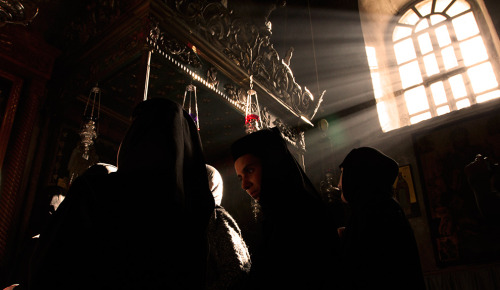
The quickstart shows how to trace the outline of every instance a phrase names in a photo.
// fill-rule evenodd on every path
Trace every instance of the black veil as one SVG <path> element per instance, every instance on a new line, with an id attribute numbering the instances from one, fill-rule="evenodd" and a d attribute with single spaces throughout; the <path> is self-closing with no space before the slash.
<path id="1" fill-rule="evenodd" d="M 294 202 L 303 198 L 320 201 L 321 198 L 301 166 L 288 148 L 286 142 L 282 137 L 277 127 L 261 130 L 245 136 L 233 143 L 231 149 L 233 161 L 245 154 L 252 154 L 260 158 L 262 162 L 262 188 L 261 201 L 263 208 L 269 205 L 273 207 L 278 204 L 287 203 L 288 200 Z M 269 192 L 272 194 L 265 194 Z"/>
<path id="2" fill-rule="evenodd" d="M 329 273 L 335 272 L 338 261 L 335 251 L 338 240 L 330 225 L 327 215 L 326 208 L 318 193 L 300 165 L 288 148 L 277 127 L 269 129 L 264 129 L 245 136 L 233 143 L 231 150 L 232 156 L 235 161 L 244 154 L 251 154 L 260 158 L 262 165 L 262 182 L 259 203 L 262 208 L 263 218 L 261 222 L 262 228 L 262 240 L 260 245 L 252 254 L 251 282 L 257 289 L 320 289 L 327 288 Z"/>

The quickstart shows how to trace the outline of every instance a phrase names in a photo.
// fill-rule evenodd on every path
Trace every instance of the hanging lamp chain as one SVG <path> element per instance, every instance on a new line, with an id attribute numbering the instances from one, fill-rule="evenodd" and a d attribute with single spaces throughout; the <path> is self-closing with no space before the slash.
<path id="1" fill-rule="evenodd" d="M 250 75 L 250 82 L 249 87 L 251 88 L 247 91 L 247 95 L 249 96 L 253 96 L 256 95 L 256 91 L 254 90 L 253 89 L 253 75 Z"/>

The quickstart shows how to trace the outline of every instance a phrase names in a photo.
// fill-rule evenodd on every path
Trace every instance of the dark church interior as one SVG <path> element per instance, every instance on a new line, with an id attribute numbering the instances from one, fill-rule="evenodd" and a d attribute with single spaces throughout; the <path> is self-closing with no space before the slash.
<path id="1" fill-rule="evenodd" d="M 251 200 L 239 183 L 229 151 L 231 143 L 249 133 L 245 124 L 251 114 L 257 114 L 261 128 L 278 127 L 288 146 L 332 212 L 331 217 L 343 222 L 348 214 L 336 190 L 340 175 L 339 165 L 350 149 L 366 146 L 377 148 L 399 163 L 399 175 L 394 185 L 394 198 L 401 204 L 414 232 L 427 289 L 500 289 L 500 225 L 492 202 L 486 210 L 469 183 L 466 168 L 480 154 L 489 160 L 489 175 L 498 168 L 500 150 L 500 3 L 496 0 L 187 0 L 0 0 L 0 288 L 7 287 L 18 260 L 25 258 L 25 244 L 40 231 L 48 213 L 50 191 L 67 191 L 74 180 L 96 162 L 116 165 L 118 150 L 130 124 L 133 109 L 145 99 L 165 98 L 193 109 L 207 163 L 218 169 L 224 182 L 223 207 L 235 218 L 251 251 L 256 234 Z M 499 198 L 498 187 L 490 189 Z"/>

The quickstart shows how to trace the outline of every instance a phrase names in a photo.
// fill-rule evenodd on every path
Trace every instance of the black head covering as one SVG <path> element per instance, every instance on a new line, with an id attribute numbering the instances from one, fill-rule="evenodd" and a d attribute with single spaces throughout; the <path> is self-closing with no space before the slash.
<path id="1" fill-rule="evenodd" d="M 177 205 L 192 213 L 199 215 L 205 214 L 209 216 L 213 209 L 213 198 L 208 185 L 208 179 L 201 142 L 197 128 L 189 114 L 183 110 L 181 106 L 166 99 L 158 98 L 153 98 L 138 105 L 133 113 L 133 122 L 121 144 L 118 156 L 118 172 L 156 171 L 162 173 L 163 183 L 170 189 L 176 189 L 176 197 Z"/>
<path id="2" fill-rule="evenodd" d="M 398 174 L 399 167 L 397 162 L 378 150 L 370 147 L 360 147 L 352 150 L 345 158 L 339 167 L 343 168 L 342 187 L 344 197 L 350 204 L 357 203 L 375 198 L 386 197 L 392 197 L 392 186 Z"/>
<path id="3" fill-rule="evenodd" d="M 329 274 L 331 265 L 337 261 L 332 255 L 332 249 L 336 249 L 334 231 L 330 228 L 325 206 L 316 190 L 302 168 L 289 150 L 285 141 L 277 128 L 260 130 L 247 135 L 233 143 L 231 149 L 232 156 L 235 161 L 244 154 L 251 154 L 261 159 L 262 168 L 261 191 L 259 202 L 263 216 L 259 221 L 262 225 L 262 243 L 252 255 L 251 283 L 256 283 L 249 288 L 261 289 L 259 288 L 272 289 L 297 288 L 320 289 L 320 285 Z"/>
<path id="4" fill-rule="evenodd" d="M 231 153 L 234 161 L 245 154 L 252 154 L 262 158 L 275 154 L 279 154 L 278 158 L 282 158 L 289 153 L 287 146 L 278 129 L 275 127 L 270 129 L 264 129 L 245 136 L 234 142 L 231 147 Z"/>
<path id="5" fill-rule="evenodd" d="M 260 158 L 262 163 L 262 181 L 260 202 L 264 208 L 268 204 L 287 203 L 287 200 L 293 200 L 298 203 L 301 198 L 306 197 L 320 200 L 319 195 L 302 168 L 289 150 L 285 141 L 281 136 L 279 129 L 275 127 L 270 129 L 265 129 L 252 133 L 241 138 L 232 144 L 231 149 L 231 153 L 234 161 L 245 154 L 252 154 Z"/>

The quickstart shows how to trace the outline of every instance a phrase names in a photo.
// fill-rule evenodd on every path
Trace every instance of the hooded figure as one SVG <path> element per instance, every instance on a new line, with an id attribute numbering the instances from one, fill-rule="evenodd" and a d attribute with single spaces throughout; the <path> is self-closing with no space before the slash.
<path id="1" fill-rule="evenodd" d="M 118 155 L 118 171 L 110 173 L 94 169 L 79 177 L 71 186 L 66 198 L 56 212 L 52 224 L 40 235 L 40 243 L 33 261 L 29 289 L 204 289 L 208 249 L 206 233 L 209 220 L 214 208 L 214 201 L 208 185 L 207 173 L 198 131 L 192 119 L 179 105 L 165 99 L 156 98 L 140 103 L 134 111 L 132 124 L 122 142 Z"/>
<path id="2" fill-rule="evenodd" d="M 288 149 L 286 144 L 277 128 L 271 128 L 258 131 L 245 136 L 233 143 L 231 149 L 236 171 L 244 190 L 256 200 L 261 207 L 262 217 L 258 222 L 262 231 L 262 240 L 257 248 L 252 253 L 251 286 L 255 289 L 321 289 L 326 286 L 325 279 L 332 279 L 333 265 L 338 262 L 333 255 L 336 240 L 334 234 L 329 229 L 326 208 L 319 195 L 301 167 Z"/>
<path id="3" fill-rule="evenodd" d="M 210 165 L 206 165 L 209 183 L 209 187 L 212 193 L 214 200 L 216 206 L 221 206 L 222 199 L 223 195 L 223 182 L 222 177 L 218 170 L 214 167 Z"/>
<path id="4" fill-rule="evenodd" d="M 360 147 L 352 150 L 340 165 L 342 172 L 339 185 L 342 191 L 343 200 L 349 204 L 351 211 L 350 219 L 342 235 L 342 242 L 344 253 L 347 273 L 345 282 L 349 289 L 425 289 L 419 255 L 413 231 L 401 207 L 393 197 L 392 187 L 398 175 L 398 163 L 378 150 L 367 147 Z"/>
<path id="5" fill-rule="evenodd" d="M 215 202 L 215 209 L 209 223 L 208 230 L 208 239 L 210 252 L 207 273 L 207 290 L 243 289 L 246 284 L 251 265 L 250 255 L 246 244 L 242 236 L 240 228 L 233 218 L 221 205 L 223 194 L 223 181 L 219 172 L 212 165 L 206 165 L 209 179 L 209 183 Z"/>

